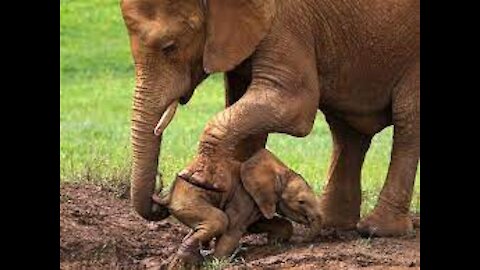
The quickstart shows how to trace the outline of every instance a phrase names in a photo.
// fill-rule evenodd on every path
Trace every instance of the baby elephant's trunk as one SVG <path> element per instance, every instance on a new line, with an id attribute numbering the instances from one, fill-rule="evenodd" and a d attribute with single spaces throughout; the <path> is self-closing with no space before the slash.
<path id="1" fill-rule="evenodd" d="M 322 219 L 322 215 L 320 211 L 319 205 L 320 205 L 318 197 L 316 197 L 316 195 L 312 195 L 315 196 L 316 201 L 308 212 L 308 221 L 310 229 L 309 230 L 307 237 L 307 239 L 314 239 L 320 234 L 323 227 Z"/>
<path id="2" fill-rule="evenodd" d="M 321 221 L 315 221 L 310 225 L 310 229 L 308 233 L 307 238 L 315 238 L 321 234 L 321 231 L 323 227 Z"/>

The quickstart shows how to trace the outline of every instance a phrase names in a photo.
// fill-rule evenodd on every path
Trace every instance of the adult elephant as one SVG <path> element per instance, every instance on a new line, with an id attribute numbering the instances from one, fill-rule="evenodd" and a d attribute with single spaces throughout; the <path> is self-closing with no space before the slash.
<path id="1" fill-rule="evenodd" d="M 413 227 L 408 215 L 419 157 L 420 113 L 419 0 L 386 1 L 382 0 L 190 0 L 177 1 L 157 0 L 123 0 L 121 6 L 130 37 L 137 76 L 132 122 L 133 167 L 132 184 L 132 201 L 137 212 L 146 219 L 155 220 L 164 217 L 165 211 L 151 201 L 157 170 L 161 133 L 173 116 L 177 103 L 186 104 L 197 85 L 211 72 L 226 72 L 227 92 L 227 108 L 209 121 L 201 137 L 197 157 L 180 175 L 192 183 L 210 189 L 222 191 L 230 174 L 229 159 L 245 159 L 265 144 L 267 133 L 277 132 L 302 137 L 310 133 L 318 108 L 323 112 L 332 132 L 334 147 L 328 180 L 321 201 L 325 226 L 347 229 L 357 228 L 361 233 L 380 236 L 403 235 Z M 394 139 L 387 179 L 374 211 L 360 221 L 361 190 L 360 185 L 361 166 L 373 135 L 394 124 Z"/>

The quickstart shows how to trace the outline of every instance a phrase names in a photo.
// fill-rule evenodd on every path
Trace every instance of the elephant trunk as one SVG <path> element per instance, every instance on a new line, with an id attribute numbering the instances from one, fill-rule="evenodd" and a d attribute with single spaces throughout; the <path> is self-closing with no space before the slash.
<path id="1" fill-rule="evenodd" d="M 315 206 L 320 206 L 319 201 L 317 198 L 317 203 L 311 210 L 308 217 L 308 221 L 310 229 L 307 238 L 316 238 L 321 232 L 322 227 L 323 229 L 322 216 L 320 212 L 320 208 Z"/>
<path id="2" fill-rule="evenodd" d="M 133 163 L 131 179 L 131 198 L 133 206 L 137 213 L 145 219 L 151 221 L 157 221 L 166 218 L 169 214 L 167 206 L 155 202 L 152 198 L 153 194 L 154 196 L 156 180 L 163 130 L 173 117 L 174 109 L 171 111 L 172 104 L 169 107 L 164 97 L 154 97 L 150 89 L 143 84 L 137 82 L 134 98 L 131 132 L 132 139 Z M 164 114 L 168 116 L 166 120 Z M 162 187 L 164 183 L 160 183 Z M 176 102 L 174 106 L 176 109 Z"/>
<path id="3" fill-rule="evenodd" d="M 322 223 L 320 218 L 315 218 L 310 222 L 309 226 L 310 225 L 309 233 L 307 237 L 310 238 L 316 238 L 321 232 L 322 227 Z"/>

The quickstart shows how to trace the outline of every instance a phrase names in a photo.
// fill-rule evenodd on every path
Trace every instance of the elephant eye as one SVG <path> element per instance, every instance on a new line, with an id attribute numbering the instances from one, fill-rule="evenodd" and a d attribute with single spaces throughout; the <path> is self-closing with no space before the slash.
<path id="1" fill-rule="evenodd" d="M 162 46 L 162 52 L 166 55 L 173 53 L 177 48 L 177 46 L 173 40 L 166 43 Z"/>

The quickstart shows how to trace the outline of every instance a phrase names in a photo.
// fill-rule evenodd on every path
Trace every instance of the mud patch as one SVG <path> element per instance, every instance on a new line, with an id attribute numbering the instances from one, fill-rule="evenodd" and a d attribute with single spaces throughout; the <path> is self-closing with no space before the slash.
<path id="1" fill-rule="evenodd" d="M 172 218 L 153 223 L 144 220 L 134 213 L 124 190 L 91 185 L 64 184 L 61 188 L 60 201 L 60 269 L 142 269 L 142 263 L 151 258 L 165 260 L 175 252 L 183 237 L 190 230 Z M 305 230 L 300 226 L 295 226 L 295 237 L 288 244 L 276 245 L 267 245 L 267 239 L 261 235 L 252 235 L 244 237 L 241 242 L 243 248 L 233 263 L 226 269 L 369 269 L 420 269 L 420 232 L 418 228 L 414 235 L 398 238 L 383 238 L 363 239 L 354 232 L 326 232 L 314 242 L 305 243 L 300 239 Z M 418 227 L 420 220 L 416 215 L 414 219 Z"/>

